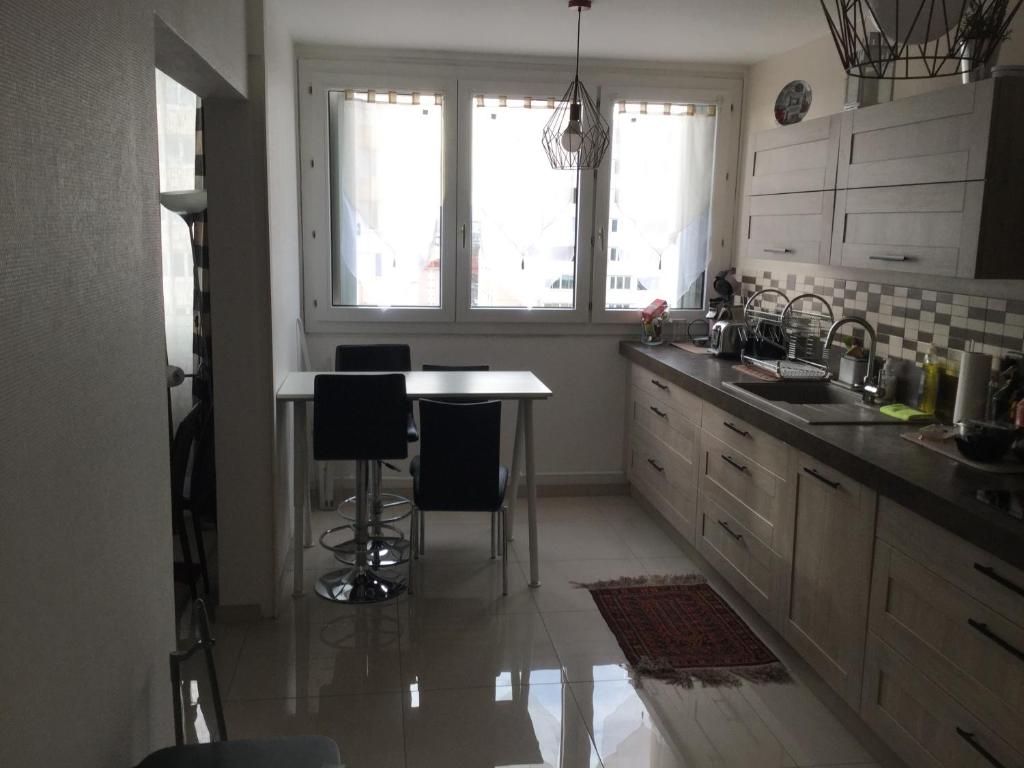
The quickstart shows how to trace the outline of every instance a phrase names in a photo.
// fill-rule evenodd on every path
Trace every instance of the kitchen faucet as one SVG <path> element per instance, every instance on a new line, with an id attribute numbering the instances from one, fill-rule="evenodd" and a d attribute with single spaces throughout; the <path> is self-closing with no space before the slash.
<path id="1" fill-rule="evenodd" d="M 824 343 L 824 353 L 827 362 L 828 352 L 832 345 L 838 329 L 845 324 L 854 324 L 864 328 L 870 340 L 867 364 L 867 372 L 861 385 L 854 384 L 853 387 L 862 391 L 865 403 L 875 403 L 883 397 L 884 393 L 876 377 L 874 367 L 877 338 L 875 330 L 871 324 L 859 317 L 844 317 L 834 322 L 829 330 Z"/>

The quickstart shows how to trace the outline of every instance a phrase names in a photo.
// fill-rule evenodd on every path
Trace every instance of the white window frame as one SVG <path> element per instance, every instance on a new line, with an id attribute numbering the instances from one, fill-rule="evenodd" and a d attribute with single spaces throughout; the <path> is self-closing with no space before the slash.
<path id="1" fill-rule="evenodd" d="M 577 241 L 573 308 L 492 308 L 471 306 L 471 268 L 472 246 L 471 237 L 462 240 L 461 232 L 471 232 L 472 222 L 472 115 L 474 95 L 481 93 L 514 96 L 542 96 L 550 94 L 557 100 L 565 90 L 565 84 L 548 78 L 509 80 L 495 79 L 481 80 L 459 79 L 460 128 L 459 139 L 458 220 L 460 228 L 457 319 L 462 322 L 500 322 L 545 323 L 559 322 L 586 323 L 589 318 L 591 259 L 592 206 L 588 204 L 593 198 L 593 174 L 581 173 L 577 189 Z M 539 134 L 537 140 L 538 151 L 542 151 Z"/>
<path id="2" fill-rule="evenodd" d="M 338 322 L 450 322 L 455 320 L 455 293 L 457 264 L 455 250 L 455 198 L 457 159 L 452 149 L 457 144 L 457 81 L 443 72 L 426 72 L 421 68 L 395 67 L 368 61 L 361 65 L 317 67 L 311 63 L 299 62 L 300 81 L 306 88 L 299 95 L 301 210 L 303 257 L 303 299 L 307 327 L 328 329 Z M 338 306 L 333 304 L 330 166 L 328 139 L 329 122 L 328 93 L 345 89 L 440 93 L 443 97 L 444 144 L 439 307 L 404 307 Z"/>
<path id="3" fill-rule="evenodd" d="M 717 108 L 714 167 L 712 173 L 711 222 L 709 232 L 709 257 L 706 269 L 703 307 L 698 309 L 670 309 L 671 316 L 678 320 L 693 320 L 704 316 L 714 274 L 729 265 L 732 248 L 735 207 L 735 182 L 738 148 L 739 122 L 737 106 L 740 102 L 740 94 L 734 89 L 711 89 L 696 87 L 648 87 L 622 81 L 604 84 L 601 89 L 601 112 L 613 131 L 614 104 L 620 101 L 639 102 L 714 104 Z M 608 285 L 608 233 L 610 213 L 612 146 L 597 172 L 596 195 L 594 207 L 593 292 L 592 322 L 636 324 L 638 309 L 607 309 Z"/>
<path id="4" fill-rule="evenodd" d="M 607 202 L 611 164 L 610 148 L 599 170 L 580 174 L 575 309 L 470 308 L 471 243 L 464 249 L 458 230 L 463 222 L 470 228 L 471 99 L 473 91 L 523 95 L 550 91 L 560 95 L 572 76 L 572 60 L 559 58 L 358 49 L 336 47 L 298 46 L 298 151 L 304 318 L 307 331 L 333 333 L 343 330 L 354 332 L 513 332 L 531 329 L 553 333 L 569 322 L 581 332 L 619 334 L 635 328 L 639 310 L 605 310 L 607 291 Z M 338 307 L 332 306 L 330 192 L 327 91 L 371 87 L 378 89 L 444 93 L 444 188 L 441 237 L 441 308 Z M 697 73 L 691 66 L 610 61 L 590 63 L 581 76 L 611 126 L 611 110 L 616 99 L 706 103 L 719 105 L 712 195 L 711 252 L 706 274 L 705 307 L 714 273 L 735 262 L 733 253 L 737 159 L 743 82 L 742 68 L 725 66 Z M 675 319 L 701 318 L 703 310 L 673 311 Z"/>

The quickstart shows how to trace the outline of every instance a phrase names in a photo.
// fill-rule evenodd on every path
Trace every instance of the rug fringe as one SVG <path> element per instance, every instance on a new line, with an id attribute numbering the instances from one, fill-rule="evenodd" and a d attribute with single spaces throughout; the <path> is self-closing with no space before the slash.
<path id="1" fill-rule="evenodd" d="M 570 582 L 577 588 L 582 588 L 590 590 L 607 589 L 642 586 L 688 586 L 706 583 L 706 578 L 699 574 L 684 574 L 682 575 L 658 575 L 630 576 L 584 583 L 580 582 Z"/>
<path id="2" fill-rule="evenodd" d="M 743 681 L 762 684 L 767 683 L 791 683 L 792 679 L 789 672 L 781 662 L 772 662 L 767 664 L 751 666 L 697 668 L 689 669 L 677 669 L 642 660 L 635 665 L 635 672 L 640 675 L 689 689 L 693 689 L 695 682 L 700 682 L 703 687 L 739 687 Z"/>

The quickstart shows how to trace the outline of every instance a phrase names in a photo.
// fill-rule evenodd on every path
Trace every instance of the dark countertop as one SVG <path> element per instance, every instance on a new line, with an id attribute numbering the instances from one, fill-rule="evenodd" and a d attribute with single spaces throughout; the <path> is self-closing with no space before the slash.
<path id="1" fill-rule="evenodd" d="M 976 499 L 978 489 L 1024 490 L 1024 476 L 986 473 L 901 439 L 898 434 L 916 429 L 913 425 L 809 425 L 794 418 L 751 395 L 723 386 L 727 383 L 756 379 L 735 369 L 736 361 L 690 353 L 666 344 L 650 348 L 635 342 L 621 341 L 619 354 L 838 470 L 1010 564 L 1024 569 L 1024 523 Z"/>

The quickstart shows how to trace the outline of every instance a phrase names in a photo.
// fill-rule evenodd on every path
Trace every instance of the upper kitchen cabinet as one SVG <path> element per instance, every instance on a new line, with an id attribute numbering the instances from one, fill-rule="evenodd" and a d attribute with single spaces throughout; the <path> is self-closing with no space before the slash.
<path id="1" fill-rule="evenodd" d="M 748 150 L 746 171 L 749 195 L 760 195 L 823 191 L 835 189 L 840 135 L 840 115 L 835 115 L 809 121 L 785 128 L 761 132 L 755 135 Z"/>
<path id="2" fill-rule="evenodd" d="M 843 113 L 837 180 L 837 188 L 844 189 L 983 180 L 986 176 L 986 165 L 990 149 L 990 130 L 993 120 L 995 79 L 949 88 L 885 104 Z"/>

